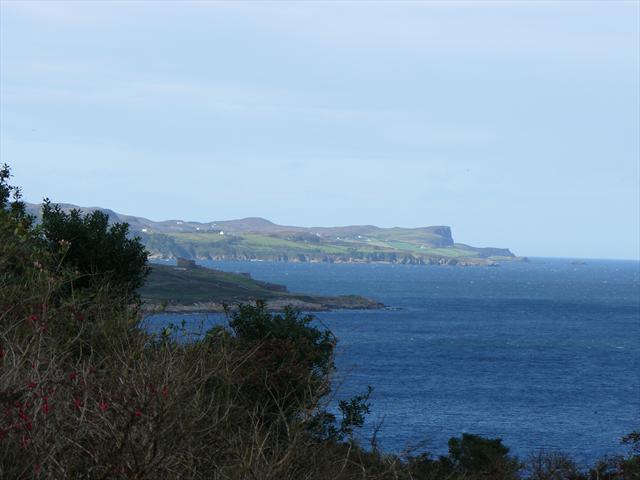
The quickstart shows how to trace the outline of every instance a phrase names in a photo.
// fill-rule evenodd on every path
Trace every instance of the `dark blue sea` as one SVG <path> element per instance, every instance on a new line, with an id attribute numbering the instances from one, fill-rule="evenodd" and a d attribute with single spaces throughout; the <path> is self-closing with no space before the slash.
<path id="1" fill-rule="evenodd" d="M 542 449 L 566 451 L 581 463 L 592 463 L 596 457 L 626 452 L 619 440 L 625 434 L 640 429 L 640 262 L 587 260 L 585 265 L 576 265 L 565 259 L 533 259 L 528 263 L 506 263 L 498 267 L 436 267 L 370 264 L 304 264 L 257 262 L 201 262 L 207 266 L 230 271 L 250 272 L 254 278 L 284 284 L 292 291 L 332 295 L 357 293 L 383 302 L 389 309 L 369 311 L 337 311 L 317 314 L 318 318 L 338 336 L 338 398 L 345 398 L 364 391 L 367 385 L 373 386 L 372 413 L 361 435 L 366 440 L 375 425 L 383 421 L 376 438 L 383 450 L 399 452 L 416 447 L 436 454 L 445 453 L 447 440 L 464 432 L 502 438 L 515 454 L 525 457 Z M 163 315 L 153 319 L 156 324 L 184 319 L 191 323 L 225 321 L 218 315 Z"/>

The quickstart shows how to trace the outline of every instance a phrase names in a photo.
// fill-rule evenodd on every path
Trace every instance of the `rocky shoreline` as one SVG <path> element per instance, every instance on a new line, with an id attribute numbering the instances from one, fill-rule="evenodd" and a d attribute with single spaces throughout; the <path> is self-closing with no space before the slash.
<path id="1" fill-rule="evenodd" d="M 458 266 L 462 267 L 479 266 L 487 266 L 494 267 L 500 265 L 500 261 L 486 258 L 464 258 L 442 257 L 425 257 L 405 256 L 395 260 L 371 260 L 367 259 L 337 256 L 335 257 L 302 255 L 291 257 L 284 256 L 268 257 L 260 257 L 252 255 L 206 255 L 204 256 L 195 256 L 192 260 L 201 261 L 213 261 L 264 262 L 287 263 L 306 263 L 317 264 L 321 263 L 338 264 L 377 264 L 400 265 L 445 266 Z M 152 260 L 161 261 L 173 260 L 177 257 L 157 254 L 153 254 L 148 257 Z M 505 261 L 528 261 L 527 257 L 512 257 Z"/>
<path id="2" fill-rule="evenodd" d="M 384 304 L 364 297 L 354 296 L 347 296 L 343 297 L 320 297 L 316 299 L 308 298 L 281 298 L 264 301 L 269 312 L 282 312 L 287 305 L 301 311 L 314 312 L 341 310 L 370 310 L 386 308 Z M 225 304 L 217 302 L 195 302 L 188 304 L 170 304 L 144 303 L 143 310 L 146 314 L 162 313 L 225 313 Z M 255 298 L 237 301 L 226 306 L 233 311 L 238 303 L 248 303 L 255 302 Z"/>

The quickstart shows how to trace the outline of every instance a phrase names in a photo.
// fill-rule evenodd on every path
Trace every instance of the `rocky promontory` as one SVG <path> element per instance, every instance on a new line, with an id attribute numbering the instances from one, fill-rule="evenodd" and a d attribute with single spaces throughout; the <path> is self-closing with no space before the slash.
<path id="1" fill-rule="evenodd" d="M 245 303 L 263 300 L 270 311 L 280 311 L 289 306 L 306 311 L 323 311 L 341 309 L 373 309 L 384 308 L 383 304 L 367 298 L 355 295 L 327 296 L 289 292 L 285 286 L 256 280 L 246 273 L 233 273 L 202 267 L 187 259 L 179 259 L 177 266 L 152 264 L 151 272 L 140 292 L 144 302 L 144 308 L 149 312 L 223 312 L 226 305 L 232 306 L 241 303 Z"/>

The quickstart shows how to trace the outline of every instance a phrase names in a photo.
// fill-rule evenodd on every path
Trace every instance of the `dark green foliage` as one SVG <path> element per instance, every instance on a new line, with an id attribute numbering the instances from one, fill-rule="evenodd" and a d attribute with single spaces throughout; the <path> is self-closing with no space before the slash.
<path id="1" fill-rule="evenodd" d="M 5 164 L 0 169 L 0 284 L 12 284 L 41 269 L 47 258 L 43 255 L 41 242 L 37 231 L 33 226 L 34 218 L 25 213 L 25 206 L 21 199 L 20 188 L 12 186 L 8 183 L 11 176 L 10 167 Z"/>
<path id="2" fill-rule="evenodd" d="M 640 480 L 640 431 L 634 431 L 622 438 L 622 443 L 629 446 L 630 450 L 628 456 L 620 461 L 620 469 L 622 472 L 624 480 Z"/>
<path id="3" fill-rule="evenodd" d="M 238 306 L 238 310 L 230 314 L 229 325 L 237 339 L 253 342 L 278 340 L 295 344 L 315 374 L 325 374 L 333 370 L 333 352 L 336 342 L 335 336 L 327 329 L 316 328 L 310 324 L 315 318 L 311 315 L 303 315 L 298 311 L 287 306 L 282 314 L 272 314 L 266 310 L 266 304 L 262 301 L 257 301 L 255 305 L 244 304 Z"/>
<path id="4" fill-rule="evenodd" d="M 0 208 L 5 209 L 9 203 L 11 198 L 15 195 L 15 191 L 18 190 L 18 196 L 19 194 L 19 190 L 17 187 L 13 187 L 8 184 L 8 181 L 11 176 L 10 168 L 7 164 L 3 164 L 0 168 Z"/>
<path id="5" fill-rule="evenodd" d="M 303 315 L 297 310 L 287 307 L 281 315 L 268 312 L 264 302 L 259 301 L 254 305 L 238 305 L 238 310 L 229 314 L 229 323 L 233 339 L 240 347 L 251 351 L 251 358 L 241 367 L 242 387 L 247 397 L 262 404 L 265 409 L 272 408 L 275 413 L 296 417 L 307 411 L 316 410 L 307 428 L 317 438 L 339 442 L 352 435 L 354 429 L 362 426 L 370 409 L 369 399 L 373 389 L 368 387 L 366 393 L 339 402 L 338 408 L 342 417 L 339 423 L 334 415 L 318 407 L 318 401 L 330 391 L 329 376 L 334 369 L 334 349 L 337 341 L 331 331 L 313 324 L 315 318 L 311 315 Z M 219 329 L 214 329 L 209 338 L 219 338 Z"/>
<path id="6" fill-rule="evenodd" d="M 0 167 L 0 213 L 3 223 L 17 229 L 28 230 L 32 223 L 32 219 L 25 213 L 25 206 L 21 199 L 21 192 L 19 188 L 11 185 L 8 183 L 11 176 L 11 171 L 9 165 L 5 164 Z"/>
<path id="7" fill-rule="evenodd" d="M 11 176 L 11 172 L 10 168 L 7 164 L 3 164 L 0 168 L 0 210 L 6 215 L 14 220 L 14 222 L 21 222 L 24 228 L 30 227 L 33 223 L 33 218 L 25 213 L 25 204 L 21 200 L 21 191 L 19 187 L 11 186 L 8 182 Z"/>
<path id="8" fill-rule="evenodd" d="M 490 439 L 482 437 L 478 435 L 464 433 L 460 438 L 451 438 L 448 443 L 449 449 L 449 456 L 456 468 L 463 471 L 491 473 L 501 469 L 509 463 L 508 453 L 509 449 L 503 445 L 501 439 Z"/>
<path id="9" fill-rule="evenodd" d="M 147 252 L 138 237 L 129 238 L 128 224 L 124 223 L 109 224 L 109 216 L 98 210 L 83 216 L 81 211 L 75 209 L 67 213 L 46 198 L 43 207 L 42 228 L 50 251 L 63 251 L 62 264 L 71 267 L 79 272 L 80 276 L 74 283 L 74 288 L 86 288 L 108 282 L 119 291 L 131 294 L 142 285 L 149 271 L 147 264 Z"/>
<path id="10" fill-rule="evenodd" d="M 338 407 L 342 415 L 339 432 L 342 435 L 351 435 L 354 428 L 363 427 L 366 415 L 370 414 L 370 405 L 369 400 L 373 390 L 372 386 L 368 386 L 366 393 L 352 397 L 349 401 L 345 400 L 340 401 Z"/>
<path id="11" fill-rule="evenodd" d="M 631 451 L 630 453 L 633 455 L 640 455 L 640 431 L 634 431 L 627 435 L 622 438 L 622 443 L 629 446 Z"/>
<path id="12" fill-rule="evenodd" d="M 310 324 L 315 318 L 311 315 L 302 315 L 299 311 L 286 306 L 283 313 L 272 314 L 266 310 L 266 304 L 262 301 L 257 301 L 254 305 L 246 304 L 238 306 L 238 310 L 230 314 L 229 325 L 237 339 L 251 343 L 260 342 L 279 342 L 294 346 L 296 351 L 295 355 L 300 363 L 308 367 L 311 376 L 318 376 L 327 374 L 333 370 L 333 352 L 336 342 L 334 335 L 327 329 L 316 328 Z"/>
<path id="13" fill-rule="evenodd" d="M 453 437 L 449 441 L 449 455 L 434 459 L 427 453 L 406 459 L 406 470 L 410 475 L 410 479 L 431 480 L 478 480 L 482 479 L 503 480 L 516 480 L 524 478 L 519 473 L 523 466 L 517 460 L 508 455 L 509 449 L 503 445 L 501 439 L 491 439 L 476 435 L 464 433 L 460 438 Z M 547 477 L 534 477 L 540 480 Z M 544 463 L 540 456 L 540 465 Z M 570 480 L 564 478 L 552 480 Z"/>
<path id="14" fill-rule="evenodd" d="M 410 474 L 410 478 L 424 480 L 431 480 L 452 479 L 456 478 L 453 465 L 451 461 L 448 457 L 441 457 L 437 459 L 432 458 L 429 453 L 424 453 L 416 456 L 411 456 L 406 459 L 406 469 Z"/>
<path id="15" fill-rule="evenodd" d="M 625 480 L 640 480 L 640 455 L 636 454 L 622 461 L 621 464 L 622 478 Z"/>
<path id="16" fill-rule="evenodd" d="M 239 305 L 237 311 L 229 313 L 229 322 L 235 347 L 243 351 L 251 352 L 250 358 L 243 364 L 239 373 L 243 382 L 242 387 L 246 397 L 252 399 L 274 414 L 284 414 L 289 417 L 298 415 L 302 410 L 313 407 L 313 403 L 329 391 L 328 375 L 334 370 L 333 355 L 336 339 L 329 330 L 317 328 L 311 324 L 314 318 L 310 315 L 303 315 L 291 308 L 286 308 L 282 314 L 273 314 L 267 311 L 264 302 L 259 301 L 254 305 Z"/>
<path id="17" fill-rule="evenodd" d="M 371 406 L 369 400 L 373 390 L 372 386 L 368 386 L 367 390 L 364 394 L 356 395 L 348 400 L 341 400 L 338 405 L 338 408 L 342 417 L 339 423 L 335 415 L 325 410 L 319 411 L 310 421 L 308 430 L 312 433 L 315 438 L 321 441 L 341 442 L 348 438 L 350 442 L 353 442 L 353 432 L 355 428 L 363 427 L 366 415 L 370 414 Z"/>

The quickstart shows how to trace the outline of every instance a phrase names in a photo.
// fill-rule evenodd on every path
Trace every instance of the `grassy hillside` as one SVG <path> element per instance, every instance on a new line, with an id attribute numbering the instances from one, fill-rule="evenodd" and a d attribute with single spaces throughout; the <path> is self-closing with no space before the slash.
<path id="1" fill-rule="evenodd" d="M 141 237 L 153 258 L 192 258 L 226 260 L 259 260 L 305 262 L 377 262 L 423 264 L 472 265 L 492 265 L 499 261 L 518 260 L 508 248 L 480 248 L 454 242 L 449 226 L 434 226 L 415 228 L 382 228 L 370 225 L 358 225 L 338 227 L 306 227 L 278 225 L 265 219 L 252 217 L 238 220 L 195 222 L 179 220 L 154 221 L 141 217 L 120 214 L 110 210 L 100 209 L 108 213 L 113 222 L 128 222 L 132 232 Z M 30 204 L 29 211 L 37 217 L 40 213 L 40 205 Z M 85 208 L 80 209 L 88 212 L 100 208 L 96 207 Z M 72 205 L 63 204 L 64 209 L 79 208 Z"/>
<path id="2" fill-rule="evenodd" d="M 255 280 L 246 275 L 226 272 L 201 267 L 189 268 L 154 264 L 145 285 L 139 292 L 150 309 L 164 304 L 169 311 L 222 311 L 222 305 L 259 300 L 265 300 L 271 310 L 278 310 L 288 304 L 311 311 L 346 308 L 350 309 L 371 308 L 379 308 L 383 305 L 366 298 L 352 295 L 332 297 L 293 293 L 287 291 L 284 286 Z"/>
<path id="3" fill-rule="evenodd" d="M 477 248 L 455 243 L 445 246 L 440 246 L 432 238 L 433 234 L 421 235 L 416 232 L 401 231 L 406 229 L 394 229 L 398 232 L 383 231 L 379 234 L 364 236 L 360 234 L 348 237 L 293 234 L 285 232 L 267 234 L 263 233 L 231 233 L 191 232 L 162 233 L 142 232 L 141 238 L 153 256 L 163 258 L 182 257 L 221 260 L 261 260 L 307 262 L 381 262 L 420 264 L 490 264 L 500 260 L 513 260 L 517 258 L 507 249 L 485 248 Z"/>

